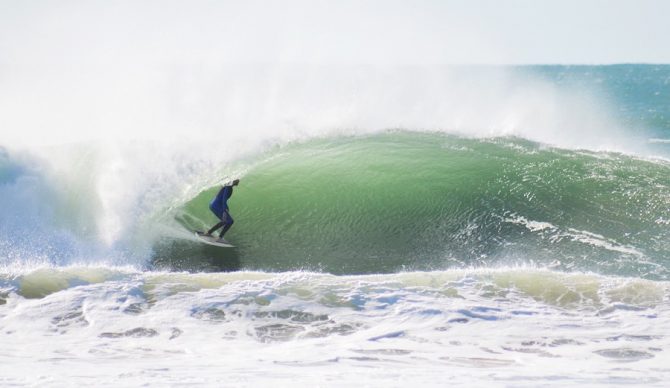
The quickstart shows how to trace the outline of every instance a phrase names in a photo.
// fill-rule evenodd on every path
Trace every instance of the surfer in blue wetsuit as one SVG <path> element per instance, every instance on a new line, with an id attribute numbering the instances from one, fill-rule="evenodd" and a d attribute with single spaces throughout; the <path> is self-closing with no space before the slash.
<path id="1" fill-rule="evenodd" d="M 236 186 L 240 183 L 238 178 L 231 183 L 223 186 L 213 200 L 210 202 L 209 207 L 212 212 L 219 218 L 220 222 L 215 225 L 207 231 L 204 235 L 211 236 L 217 229 L 222 228 L 217 241 L 218 242 L 229 244 L 224 238 L 225 233 L 230 229 L 234 222 L 233 218 L 230 216 L 227 201 L 233 194 L 233 186 Z"/>

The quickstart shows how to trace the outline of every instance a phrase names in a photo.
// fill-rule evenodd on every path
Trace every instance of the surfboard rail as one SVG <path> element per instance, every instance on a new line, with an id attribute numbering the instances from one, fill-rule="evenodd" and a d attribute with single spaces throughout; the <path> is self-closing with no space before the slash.
<path id="1" fill-rule="evenodd" d="M 205 232 L 199 231 L 195 231 L 194 234 L 196 237 L 204 243 L 209 245 L 226 248 L 231 248 L 235 246 L 231 244 L 219 242 L 217 237 L 213 236 L 209 236 L 204 233 Z"/>

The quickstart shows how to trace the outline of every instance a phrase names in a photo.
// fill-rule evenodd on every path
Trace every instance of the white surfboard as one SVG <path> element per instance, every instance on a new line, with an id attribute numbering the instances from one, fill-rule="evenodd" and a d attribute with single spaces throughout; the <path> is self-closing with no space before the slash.
<path id="1" fill-rule="evenodd" d="M 198 231 L 194 232 L 194 233 L 197 238 L 206 244 L 221 247 L 228 248 L 233 247 L 235 246 L 229 243 L 224 243 L 217 241 L 219 237 L 213 236 L 208 236 L 203 233 L 203 232 Z"/>

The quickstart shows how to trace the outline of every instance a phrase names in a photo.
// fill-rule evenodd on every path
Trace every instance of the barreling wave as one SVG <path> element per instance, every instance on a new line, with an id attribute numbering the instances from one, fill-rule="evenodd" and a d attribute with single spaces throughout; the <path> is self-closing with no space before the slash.
<path id="1" fill-rule="evenodd" d="M 45 135 L 42 125 L 24 125 L 25 116 L 11 121 L 12 137 L 2 138 L 0 156 L 0 272 L 22 272 L 43 266 L 130 266 L 137 269 L 292 271 L 302 269 L 344 274 L 526 265 L 655 279 L 668 277 L 669 228 L 668 163 L 668 146 L 667 96 L 662 91 L 670 73 L 670 66 L 625 66 L 453 67 L 411 67 L 380 72 L 371 68 L 288 68 L 276 72 L 271 69 L 227 68 L 193 83 L 193 90 L 203 90 L 196 108 L 178 103 L 163 120 L 114 122 L 92 131 L 87 124 L 65 129 L 55 119 L 50 131 L 58 140 Z M 205 228 L 215 223 L 206 206 L 222 177 L 242 176 L 243 180 L 231 202 L 236 223 L 229 236 L 238 248 L 227 251 L 194 242 L 191 230 Z M 190 91 L 177 88 L 173 94 L 161 89 L 159 97 L 172 104 Z M 201 110 L 217 114 L 195 120 Z M 87 101 L 68 104 L 82 111 Z M 73 137 L 60 139 L 65 131 Z"/>
<path id="2" fill-rule="evenodd" d="M 647 161 L 616 153 L 600 153 L 552 148 L 518 138 L 471 139 L 442 134 L 395 131 L 380 134 L 319 139 L 277 148 L 242 169 L 247 171 L 230 202 L 236 223 L 228 236 L 238 248 L 225 251 L 182 239 L 165 239 L 156 246 L 153 264 L 158 267 L 201 270 L 215 262 L 225 267 L 276 271 L 306 269 L 340 274 L 371 273 L 475 267 L 496 267 L 530 264 L 562 270 L 574 270 L 667 280 L 670 233 L 669 165 L 662 161 Z M 183 238 L 188 230 L 205 228 L 216 222 L 206 206 L 217 189 L 209 187 L 167 216 L 177 220 Z"/>

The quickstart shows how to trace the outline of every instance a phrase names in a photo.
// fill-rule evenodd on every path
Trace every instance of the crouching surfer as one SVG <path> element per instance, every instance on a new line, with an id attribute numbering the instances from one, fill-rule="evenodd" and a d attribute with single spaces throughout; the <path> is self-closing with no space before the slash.
<path id="1" fill-rule="evenodd" d="M 224 238 L 225 233 L 230 229 L 234 222 L 233 218 L 230 216 L 229 209 L 227 202 L 233 193 L 233 187 L 239 185 L 239 179 L 235 179 L 232 183 L 227 184 L 223 186 L 209 204 L 209 208 L 217 217 L 221 221 L 204 233 L 199 233 L 200 235 L 211 236 L 217 229 L 222 228 L 219 234 L 219 238 L 217 242 L 225 244 L 229 244 Z"/>

